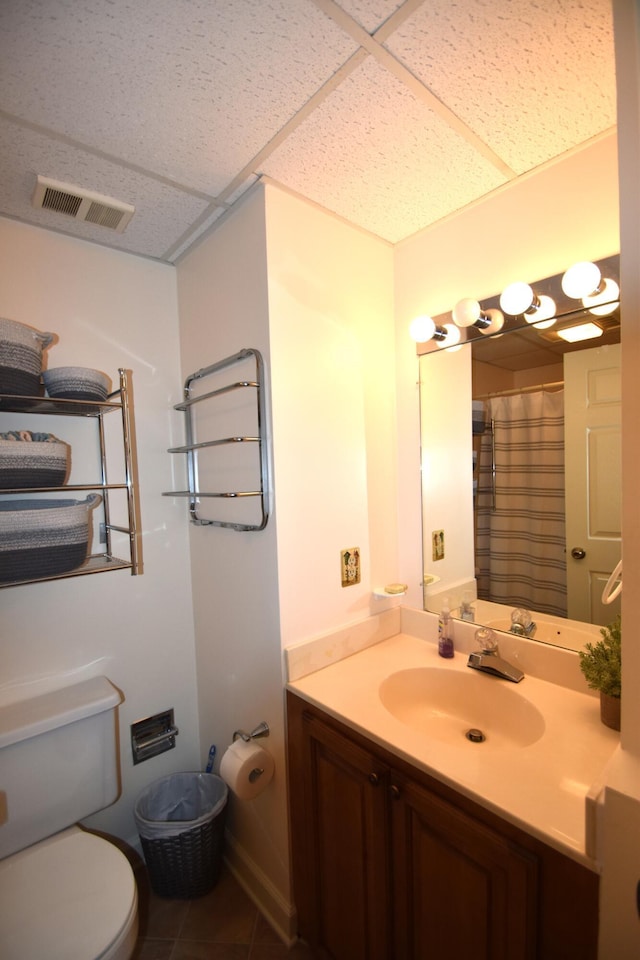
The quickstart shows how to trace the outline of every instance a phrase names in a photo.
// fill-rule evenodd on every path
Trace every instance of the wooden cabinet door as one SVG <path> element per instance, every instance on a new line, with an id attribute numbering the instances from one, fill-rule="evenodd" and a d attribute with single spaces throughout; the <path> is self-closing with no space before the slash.
<path id="1" fill-rule="evenodd" d="M 448 957 L 458 960 L 530 960 L 536 956 L 536 910 L 537 860 L 533 855 L 419 785 L 391 772 L 391 789 L 395 799 L 392 803 L 395 956 L 404 960 L 437 960 Z"/>
<path id="2" fill-rule="evenodd" d="M 294 878 L 300 935 L 322 956 L 336 960 L 390 960 L 389 947 L 390 882 L 388 864 L 386 770 L 367 753 L 304 710 L 289 709 L 290 770 L 293 778 L 301 770 L 301 782 L 290 783 L 290 808 L 292 827 Z"/>

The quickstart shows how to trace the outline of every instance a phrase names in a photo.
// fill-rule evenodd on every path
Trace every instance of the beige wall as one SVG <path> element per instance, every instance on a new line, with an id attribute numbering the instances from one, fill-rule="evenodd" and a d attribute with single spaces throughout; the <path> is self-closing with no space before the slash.
<path id="1" fill-rule="evenodd" d="M 382 610 L 388 602 L 371 599 L 373 587 L 398 580 L 395 399 L 393 353 L 392 248 L 381 241 L 272 186 L 266 188 L 276 508 L 278 516 L 278 557 L 282 642 L 284 646 Z M 340 586 L 340 550 L 358 546 L 361 556 L 361 583 L 347 588 Z"/>

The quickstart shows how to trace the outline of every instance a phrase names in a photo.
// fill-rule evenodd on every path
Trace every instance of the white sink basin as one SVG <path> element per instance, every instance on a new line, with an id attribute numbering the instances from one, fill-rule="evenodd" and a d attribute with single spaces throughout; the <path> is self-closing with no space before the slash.
<path id="1" fill-rule="evenodd" d="M 545 729 L 544 716 L 526 697 L 505 685 L 506 681 L 470 670 L 466 673 L 449 671 L 445 668 L 417 667 L 398 671 L 388 676 L 379 686 L 379 696 L 383 705 L 396 719 L 424 736 L 475 749 L 527 747 L 540 739 Z M 486 739 L 482 742 L 471 742 L 467 737 L 468 730 L 480 730 Z"/>

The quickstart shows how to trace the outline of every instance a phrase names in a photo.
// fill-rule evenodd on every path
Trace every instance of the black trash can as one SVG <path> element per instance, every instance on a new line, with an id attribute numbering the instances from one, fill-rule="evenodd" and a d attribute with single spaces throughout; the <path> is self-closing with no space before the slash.
<path id="1" fill-rule="evenodd" d="M 152 889 L 160 897 L 186 899 L 199 897 L 211 890 L 218 881 L 221 867 L 228 792 L 227 784 L 217 775 L 198 772 L 186 772 L 166 776 L 150 784 L 137 798 L 134 809 L 134 816 L 149 874 Z"/>

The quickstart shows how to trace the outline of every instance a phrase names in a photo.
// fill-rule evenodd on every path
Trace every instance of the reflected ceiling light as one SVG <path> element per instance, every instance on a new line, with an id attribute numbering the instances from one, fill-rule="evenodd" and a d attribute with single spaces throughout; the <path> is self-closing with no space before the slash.
<path id="1" fill-rule="evenodd" d="M 528 311 L 525 315 L 526 321 L 531 324 L 535 324 L 538 329 L 545 329 L 551 327 L 556 321 L 556 305 L 554 299 L 546 295 L 539 295 L 538 300 L 539 306 L 532 311 Z"/>
<path id="2" fill-rule="evenodd" d="M 536 309 L 539 305 L 539 301 L 530 285 L 519 281 L 511 284 L 503 291 L 500 297 L 500 307 L 506 313 L 512 316 L 519 316 Z"/>
<path id="3" fill-rule="evenodd" d="M 445 339 L 447 335 L 446 330 L 441 326 L 437 325 L 431 317 L 426 315 L 422 315 L 414 318 L 409 327 L 410 335 L 415 342 L 420 343 L 424 343 L 432 339 L 437 341 L 441 341 Z"/>
<path id="4" fill-rule="evenodd" d="M 601 291 L 582 298 L 583 305 L 588 308 L 590 313 L 597 316 L 605 316 L 615 311 L 619 306 L 619 302 L 617 299 L 619 295 L 619 286 L 613 279 L 604 279 L 601 284 Z"/>
<path id="5" fill-rule="evenodd" d="M 480 328 L 483 335 L 489 335 L 497 333 L 504 327 L 504 315 L 500 310 L 493 308 L 485 310 L 485 315 L 489 321 L 488 325 Z"/>
<path id="6" fill-rule="evenodd" d="M 494 309 L 483 310 L 479 302 L 470 298 L 464 298 L 456 304 L 452 312 L 453 320 L 458 327 L 465 328 L 472 326 L 476 327 L 482 334 L 487 335 L 499 332 L 504 324 L 504 317 L 500 310 Z"/>
<path id="7" fill-rule="evenodd" d="M 601 292 L 601 271 L 595 263 L 582 261 L 574 264 L 564 273 L 561 283 L 563 292 L 572 299 L 580 299 Z"/>
<path id="8" fill-rule="evenodd" d="M 557 335 L 562 339 L 570 343 L 574 343 L 589 339 L 600 337 L 603 333 L 603 328 L 591 321 L 557 330 Z"/>
<path id="9" fill-rule="evenodd" d="M 445 324 L 443 328 L 444 336 L 437 339 L 437 346 L 440 348 L 454 347 L 460 343 L 461 335 L 460 329 L 454 324 Z"/>

